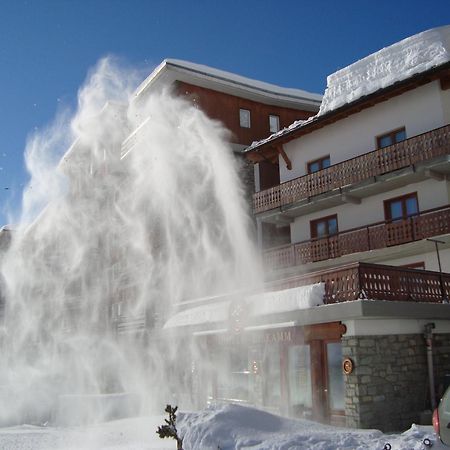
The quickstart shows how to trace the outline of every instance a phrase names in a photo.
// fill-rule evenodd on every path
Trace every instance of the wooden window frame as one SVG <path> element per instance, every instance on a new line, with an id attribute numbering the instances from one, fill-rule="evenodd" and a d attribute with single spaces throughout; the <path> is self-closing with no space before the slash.
<path id="1" fill-rule="evenodd" d="M 269 132 L 271 133 L 275 133 L 279 131 L 280 131 L 281 127 L 280 122 L 280 116 L 276 114 L 269 114 L 269 118 L 268 116 L 269 122 Z M 275 130 L 275 131 L 271 129 L 271 119 L 272 117 L 277 118 L 277 130 Z"/>
<path id="2" fill-rule="evenodd" d="M 325 160 L 329 160 L 331 164 L 331 162 L 330 155 L 327 155 L 320 158 L 307 162 L 307 173 L 310 174 L 311 174 L 324 169 L 323 164 L 323 163 Z M 311 165 L 318 163 L 319 163 L 320 168 L 316 171 L 312 172 L 311 169 Z"/>
<path id="3" fill-rule="evenodd" d="M 239 123 L 240 127 L 246 129 L 250 129 L 251 127 L 251 110 L 244 108 L 239 108 Z M 241 112 L 244 112 L 242 111 L 248 112 L 248 126 L 243 125 L 242 123 L 241 116 Z"/>
<path id="4" fill-rule="evenodd" d="M 418 191 L 414 192 L 395 197 L 384 200 L 384 207 L 385 221 L 390 222 L 400 220 L 405 220 L 418 214 L 420 211 L 417 193 Z M 390 204 L 395 201 L 402 201 L 402 218 L 392 219 L 391 214 Z M 406 208 L 406 200 L 410 198 L 415 198 L 417 206 L 417 214 L 407 215 Z"/>
<path id="5" fill-rule="evenodd" d="M 381 147 L 380 143 L 383 138 L 387 137 L 391 137 L 392 143 L 390 146 L 402 141 L 397 141 L 396 142 L 395 137 L 398 132 L 403 131 L 405 134 L 405 140 L 406 138 L 406 130 L 405 126 L 403 126 L 380 135 L 376 136 L 376 141 L 377 149 L 379 149 L 387 147 L 388 146 L 382 147 Z"/>
<path id="6" fill-rule="evenodd" d="M 339 231 L 338 220 L 337 214 L 332 214 L 334 215 L 331 215 L 312 220 L 310 222 L 310 233 L 311 239 L 315 240 L 324 238 L 338 234 Z M 325 222 L 326 221 L 327 223 L 327 232 L 328 233 L 323 236 L 318 237 L 317 234 L 317 224 L 321 222 Z M 336 219 L 336 233 L 330 234 L 329 231 L 329 223 L 328 223 L 330 219 Z"/>

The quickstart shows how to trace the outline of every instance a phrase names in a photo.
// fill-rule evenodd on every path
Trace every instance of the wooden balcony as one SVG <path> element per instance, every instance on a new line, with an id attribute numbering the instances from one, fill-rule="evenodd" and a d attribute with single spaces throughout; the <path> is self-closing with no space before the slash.
<path id="1" fill-rule="evenodd" d="M 434 303 L 440 303 L 447 302 L 450 294 L 450 274 L 423 270 L 411 269 L 367 263 L 354 263 L 348 265 L 303 275 L 271 283 L 270 289 L 274 290 L 285 289 L 322 282 L 325 286 L 324 304 L 330 304 L 362 299 L 393 301 L 408 301 Z"/>
<path id="2" fill-rule="evenodd" d="M 378 176 L 441 156 L 450 154 L 450 124 L 446 126 L 427 132 L 390 146 L 372 151 L 334 165 L 320 171 L 297 178 L 268 189 L 258 192 L 253 197 L 253 205 L 255 214 L 291 204 L 346 186 L 358 184 L 373 177 Z"/>
<path id="3" fill-rule="evenodd" d="M 380 249 L 450 233 L 450 205 L 425 211 L 404 220 L 379 222 L 365 226 L 348 230 L 320 239 L 313 239 L 294 244 L 265 251 L 263 257 L 266 267 L 273 269 L 279 269 L 336 258 L 354 253 Z"/>

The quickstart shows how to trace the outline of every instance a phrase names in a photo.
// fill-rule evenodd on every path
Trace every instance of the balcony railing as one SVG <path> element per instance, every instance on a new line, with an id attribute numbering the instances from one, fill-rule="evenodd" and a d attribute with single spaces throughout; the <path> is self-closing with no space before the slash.
<path id="1" fill-rule="evenodd" d="M 377 176 L 443 155 L 450 154 L 450 124 L 405 140 L 396 144 L 372 151 L 326 168 L 317 172 L 294 179 L 271 188 L 256 193 L 253 197 L 255 213 L 259 213 L 309 198 L 345 186 L 356 184 L 372 177 Z"/>
<path id="2" fill-rule="evenodd" d="M 340 232 L 334 235 L 319 239 L 314 239 L 265 251 L 263 257 L 265 265 L 270 268 L 277 269 L 341 257 L 349 254 L 384 248 L 420 240 L 439 235 L 450 233 L 450 205 L 425 211 L 403 220 L 380 222 Z"/>
<path id="3" fill-rule="evenodd" d="M 329 304 L 362 299 L 396 301 L 408 301 L 438 303 L 445 301 L 449 298 L 450 290 L 450 274 L 437 272 L 365 263 L 354 263 L 336 268 L 320 271 L 283 280 L 272 283 L 270 287 L 274 290 L 290 288 L 322 282 L 325 286 L 324 304 Z"/>

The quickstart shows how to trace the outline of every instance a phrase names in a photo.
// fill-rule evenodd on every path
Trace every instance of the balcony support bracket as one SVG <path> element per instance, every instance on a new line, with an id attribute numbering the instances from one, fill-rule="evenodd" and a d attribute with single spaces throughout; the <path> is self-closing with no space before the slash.
<path id="1" fill-rule="evenodd" d="M 361 203 L 361 199 L 351 195 L 347 194 L 342 194 L 341 196 L 341 200 L 346 203 L 356 204 L 354 205 L 356 205 Z"/>
<path id="2" fill-rule="evenodd" d="M 281 157 L 282 157 L 286 164 L 286 168 L 289 170 L 292 170 L 292 164 L 289 158 L 284 150 L 282 145 L 281 144 L 276 146 L 276 150 Z"/>
<path id="3" fill-rule="evenodd" d="M 439 181 L 443 181 L 448 179 L 448 175 L 447 177 L 446 175 L 430 169 L 426 169 L 424 172 L 424 175 L 428 178 L 435 179 L 433 180 Z"/>
<path id="4" fill-rule="evenodd" d="M 275 224 L 281 226 L 288 225 L 294 222 L 294 218 L 291 217 L 283 214 L 281 214 L 277 216 L 274 222 Z"/>

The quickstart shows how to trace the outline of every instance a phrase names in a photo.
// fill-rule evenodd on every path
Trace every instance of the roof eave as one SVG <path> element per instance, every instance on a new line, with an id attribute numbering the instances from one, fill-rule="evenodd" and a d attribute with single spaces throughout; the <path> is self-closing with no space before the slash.
<path id="1" fill-rule="evenodd" d="M 284 144 L 294 139 L 296 139 L 317 129 L 340 120 L 378 103 L 380 103 L 414 88 L 428 83 L 440 78 L 442 72 L 449 71 L 450 76 L 450 62 L 448 62 L 420 73 L 415 74 L 408 78 L 397 82 L 391 85 L 359 98 L 352 102 L 345 104 L 338 108 L 327 112 L 319 116 L 315 116 L 311 119 L 298 127 L 283 134 L 258 145 L 251 146 L 243 151 L 248 155 L 259 152 L 265 148 L 272 147 L 276 145 Z"/>
<path id="2" fill-rule="evenodd" d="M 322 95 L 311 93 L 311 98 L 306 91 L 304 96 L 292 93 L 278 92 L 274 89 L 270 90 L 270 83 L 264 83 L 265 88 L 252 85 L 250 78 L 246 84 L 244 76 L 241 81 L 226 77 L 226 71 L 222 75 L 209 72 L 183 65 L 180 63 L 165 59 L 144 81 L 137 89 L 135 93 L 135 98 L 140 96 L 152 86 L 155 87 L 162 83 L 166 82 L 170 83 L 176 80 L 192 83 L 195 80 L 203 81 L 203 84 L 214 83 L 214 85 L 223 87 L 225 91 L 230 89 L 239 92 L 239 95 L 246 97 L 259 96 L 258 102 L 267 103 L 281 103 L 295 109 L 301 109 L 317 111 L 320 106 Z"/>

